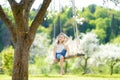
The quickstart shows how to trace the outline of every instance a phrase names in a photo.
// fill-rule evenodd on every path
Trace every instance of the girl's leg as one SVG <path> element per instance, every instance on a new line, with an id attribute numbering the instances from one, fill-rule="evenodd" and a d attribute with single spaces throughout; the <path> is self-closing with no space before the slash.
<path id="1" fill-rule="evenodd" d="M 64 57 L 62 55 L 60 58 L 60 66 L 61 74 L 64 75 L 64 71 L 63 67 Z"/>

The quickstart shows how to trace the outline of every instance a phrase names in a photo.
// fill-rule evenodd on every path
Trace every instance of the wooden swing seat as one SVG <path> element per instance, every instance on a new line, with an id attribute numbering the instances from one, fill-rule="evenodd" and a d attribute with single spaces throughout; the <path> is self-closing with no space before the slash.
<path id="1" fill-rule="evenodd" d="M 74 55 L 66 56 L 65 59 L 67 59 L 74 58 L 84 56 L 86 54 L 78 53 Z"/>
<path id="2" fill-rule="evenodd" d="M 64 58 L 65 60 L 68 59 L 79 57 L 86 55 L 82 53 L 78 53 L 74 55 L 67 56 Z M 56 63 L 60 61 L 60 59 L 59 59 L 55 62 L 53 63 Z"/>

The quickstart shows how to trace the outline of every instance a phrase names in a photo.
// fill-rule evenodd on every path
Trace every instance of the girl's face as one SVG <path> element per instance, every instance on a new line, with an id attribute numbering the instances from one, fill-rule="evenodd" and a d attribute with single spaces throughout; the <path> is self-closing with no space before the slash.
<path id="1" fill-rule="evenodd" d="M 59 35 L 58 40 L 61 44 L 62 41 L 63 43 L 65 39 L 65 36 L 63 35 Z"/>

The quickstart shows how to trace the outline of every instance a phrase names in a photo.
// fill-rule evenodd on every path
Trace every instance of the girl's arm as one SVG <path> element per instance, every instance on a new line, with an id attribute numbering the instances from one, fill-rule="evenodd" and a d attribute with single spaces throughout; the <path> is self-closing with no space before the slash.
<path id="1" fill-rule="evenodd" d="M 70 51 L 68 45 L 65 46 L 65 47 L 67 51 L 68 56 L 70 56 Z"/>

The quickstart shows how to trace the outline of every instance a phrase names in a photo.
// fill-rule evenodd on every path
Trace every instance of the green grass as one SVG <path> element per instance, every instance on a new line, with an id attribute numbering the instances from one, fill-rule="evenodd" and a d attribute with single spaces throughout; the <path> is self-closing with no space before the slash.
<path id="1" fill-rule="evenodd" d="M 115 74 L 111 76 L 109 75 L 100 75 L 102 74 L 98 75 L 92 75 L 94 74 L 90 75 L 92 74 L 89 74 L 85 75 L 45 75 L 33 76 L 29 76 L 29 80 L 120 80 L 120 74 L 115 75 Z M 11 80 L 11 76 L 5 75 L 0 75 L 0 80 Z"/>
<path id="2" fill-rule="evenodd" d="M 108 78 L 120 78 L 120 74 L 115 74 L 111 75 L 107 74 L 86 74 L 84 75 L 78 75 L 76 76 L 88 77 L 95 77 Z"/>
<path id="3" fill-rule="evenodd" d="M 0 73 L 0 80 L 11 80 L 11 76 L 5 75 L 1 75 Z"/>

